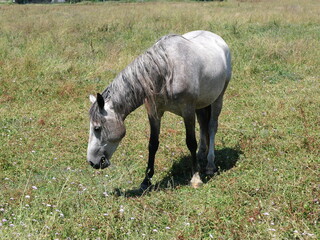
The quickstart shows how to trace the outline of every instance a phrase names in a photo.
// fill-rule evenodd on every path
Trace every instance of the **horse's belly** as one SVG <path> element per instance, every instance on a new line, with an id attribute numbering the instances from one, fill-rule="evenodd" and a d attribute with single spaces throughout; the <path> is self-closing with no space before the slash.
<path id="1" fill-rule="evenodd" d="M 206 107 L 211 104 L 218 98 L 222 91 L 219 91 L 219 92 L 215 90 L 213 93 L 203 96 L 199 97 L 197 100 L 196 105 L 196 109 L 200 109 Z"/>

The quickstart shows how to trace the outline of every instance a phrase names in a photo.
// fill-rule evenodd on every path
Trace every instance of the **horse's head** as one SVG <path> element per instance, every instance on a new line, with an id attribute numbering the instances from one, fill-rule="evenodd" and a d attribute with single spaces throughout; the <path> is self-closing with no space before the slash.
<path id="1" fill-rule="evenodd" d="M 88 146 L 87 153 L 87 160 L 91 166 L 97 169 L 102 169 L 108 167 L 110 164 L 110 160 L 112 156 L 119 144 L 121 140 L 124 136 L 126 131 L 123 121 L 115 112 L 113 108 L 111 100 L 107 100 L 105 103 L 105 99 L 98 93 L 96 98 L 91 95 L 90 100 L 92 104 L 90 111 L 90 129 Z"/>

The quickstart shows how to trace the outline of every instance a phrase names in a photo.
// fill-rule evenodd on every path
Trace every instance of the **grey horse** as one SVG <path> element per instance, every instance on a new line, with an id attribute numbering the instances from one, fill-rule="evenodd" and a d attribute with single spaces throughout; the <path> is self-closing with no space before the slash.
<path id="1" fill-rule="evenodd" d="M 154 174 L 154 162 L 159 143 L 159 138 L 161 118 L 166 110 L 183 117 L 186 131 L 186 143 L 192 157 L 192 177 L 190 184 L 196 188 L 202 185 L 199 161 L 206 161 L 206 174 L 210 175 L 218 170 L 215 164 L 214 143 L 218 125 L 218 118 L 222 109 L 223 97 L 231 77 L 231 57 L 229 48 L 221 37 L 208 31 L 193 31 L 182 35 L 168 35 L 161 38 L 143 54 L 139 56 L 122 71 L 116 77 L 103 93 L 96 96 L 90 95 L 91 107 L 89 112 L 90 118 L 90 129 L 87 153 L 87 160 L 91 166 L 97 169 L 102 169 L 108 167 L 112 156 L 126 132 L 124 121 L 127 116 L 142 104 L 146 104 L 150 126 L 149 153 L 146 175 L 140 187 L 144 190 L 151 186 L 151 179 Z M 199 149 L 197 154 L 197 143 L 195 135 L 195 129 L 196 115 L 200 126 L 200 136 Z"/>

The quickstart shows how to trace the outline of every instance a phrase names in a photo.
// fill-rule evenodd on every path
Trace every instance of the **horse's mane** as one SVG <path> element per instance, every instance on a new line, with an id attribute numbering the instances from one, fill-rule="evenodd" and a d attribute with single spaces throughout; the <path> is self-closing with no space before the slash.
<path id="1" fill-rule="evenodd" d="M 166 97 L 171 94 L 171 85 L 173 77 L 173 68 L 166 52 L 166 40 L 180 35 L 167 35 L 158 40 L 155 44 L 144 53 L 139 56 L 122 71 L 118 75 L 102 94 L 103 97 L 107 99 L 111 97 L 114 107 L 117 112 L 127 112 L 135 109 L 127 109 L 125 108 L 139 107 L 145 98 L 152 107 L 155 107 L 155 97 L 160 94 L 162 96 Z"/>
<path id="2" fill-rule="evenodd" d="M 161 95 L 165 101 L 167 97 L 171 95 L 171 87 L 173 76 L 173 68 L 170 60 L 168 57 L 166 50 L 166 40 L 176 37 L 183 37 L 179 35 L 168 35 L 161 38 L 151 47 L 144 53 L 139 56 L 124 69 L 117 76 L 109 86 L 103 91 L 102 95 L 105 100 L 112 99 L 113 105 L 116 112 L 121 112 L 127 114 L 142 104 L 145 99 L 147 100 L 152 109 L 156 112 L 155 98 L 157 95 Z M 103 123 L 103 116 L 100 111 L 97 103 L 96 102 L 91 106 L 89 114 L 93 122 Z"/>

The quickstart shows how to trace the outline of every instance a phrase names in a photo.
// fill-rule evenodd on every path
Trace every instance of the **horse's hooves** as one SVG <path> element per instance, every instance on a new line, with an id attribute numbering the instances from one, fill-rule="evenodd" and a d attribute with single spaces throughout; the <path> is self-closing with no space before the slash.
<path id="1" fill-rule="evenodd" d="M 194 188 L 198 188 L 202 186 L 203 184 L 203 183 L 198 172 L 194 174 L 190 182 L 190 185 Z"/>
<path id="2" fill-rule="evenodd" d="M 199 182 L 190 182 L 191 186 L 194 188 L 200 188 L 203 184 L 203 182 L 201 181 Z"/>
<path id="3" fill-rule="evenodd" d="M 147 184 L 143 184 L 143 182 L 140 186 L 140 190 L 144 192 L 147 191 L 149 191 L 151 189 L 152 185 Z"/>
<path id="4" fill-rule="evenodd" d="M 207 168 L 206 171 L 206 175 L 211 176 L 212 176 L 219 170 L 216 168 Z"/>

